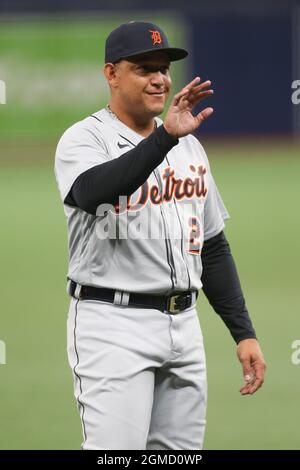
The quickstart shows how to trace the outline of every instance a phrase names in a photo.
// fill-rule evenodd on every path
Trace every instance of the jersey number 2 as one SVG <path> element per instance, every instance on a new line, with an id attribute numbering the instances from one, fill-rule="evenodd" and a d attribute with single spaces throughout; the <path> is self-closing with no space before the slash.
<path id="1" fill-rule="evenodd" d="M 190 254 L 199 255 L 200 253 L 200 239 L 199 241 L 200 235 L 200 224 L 198 218 L 195 216 L 193 216 L 189 218 L 189 225 L 190 229 L 189 238 L 189 246 L 188 251 Z"/>

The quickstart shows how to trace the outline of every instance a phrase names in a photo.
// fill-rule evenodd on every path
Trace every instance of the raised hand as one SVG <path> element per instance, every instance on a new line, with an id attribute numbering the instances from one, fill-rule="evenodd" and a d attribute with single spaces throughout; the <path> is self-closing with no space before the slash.
<path id="1" fill-rule="evenodd" d="M 213 94 L 213 90 L 208 88 L 211 86 L 211 82 L 208 80 L 202 83 L 200 77 L 196 77 L 178 93 L 174 97 L 165 117 L 164 126 L 168 133 L 178 138 L 186 135 L 192 132 L 200 126 L 203 121 L 213 113 L 213 108 L 209 107 L 203 110 L 194 117 L 192 113 L 194 106 L 205 98 Z"/>

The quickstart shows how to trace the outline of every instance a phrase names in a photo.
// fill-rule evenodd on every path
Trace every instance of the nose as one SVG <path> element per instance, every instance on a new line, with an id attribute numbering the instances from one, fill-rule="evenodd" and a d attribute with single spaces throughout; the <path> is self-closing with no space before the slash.
<path id="1" fill-rule="evenodd" d="M 153 72 L 150 79 L 151 85 L 155 86 L 156 87 L 160 87 L 164 85 L 164 80 L 165 76 L 164 75 L 161 71 L 156 71 L 158 72 Z"/>

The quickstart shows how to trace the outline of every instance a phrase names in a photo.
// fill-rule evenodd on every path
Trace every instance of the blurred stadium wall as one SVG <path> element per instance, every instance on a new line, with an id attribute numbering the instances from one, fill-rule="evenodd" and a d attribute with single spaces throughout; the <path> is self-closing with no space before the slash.
<path id="1" fill-rule="evenodd" d="M 93 0 L 46 0 L 41 3 L 37 0 L 0 0 L 0 80 L 6 81 L 8 106 L 2 106 L 0 116 L 0 137 L 13 137 L 18 133 L 22 137 L 54 137 L 74 120 L 79 119 L 105 104 L 107 100 L 107 90 L 101 72 L 103 43 L 109 30 L 122 22 L 134 19 L 147 19 L 158 22 L 165 28 L 173 43 L 186 46 L 191 52 L 189 59 L 184 63 L 175 65 L 175 86 L 180 86 L 184 80 L 197 75 L 213 80 L 215 95 L 212 103 L 216 110 L 214 117 L 200 129 L 202 133 L 217 135 L 300 135 L 300 105 L 291 106 L 292 82 L 300 79 L 300 1 L 232 1 L 224 2 L 211 0 L 202 2 L 165 0 L 163 6 L 159 0 L 134 2 L 116 0 L 112 2 Z"/>

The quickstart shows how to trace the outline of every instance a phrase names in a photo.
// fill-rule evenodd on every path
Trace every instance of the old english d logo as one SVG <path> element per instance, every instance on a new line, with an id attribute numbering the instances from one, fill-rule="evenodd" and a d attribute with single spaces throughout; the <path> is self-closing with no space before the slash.
<path id="1" fill-rule="evenodd" d="M 156 30 L 149 30 L 149 31 L 151 34 L 152 44 L 153 46 L 157 44 L 161 44 L 162 42 L 162 40 L 160 32 Z"/>

